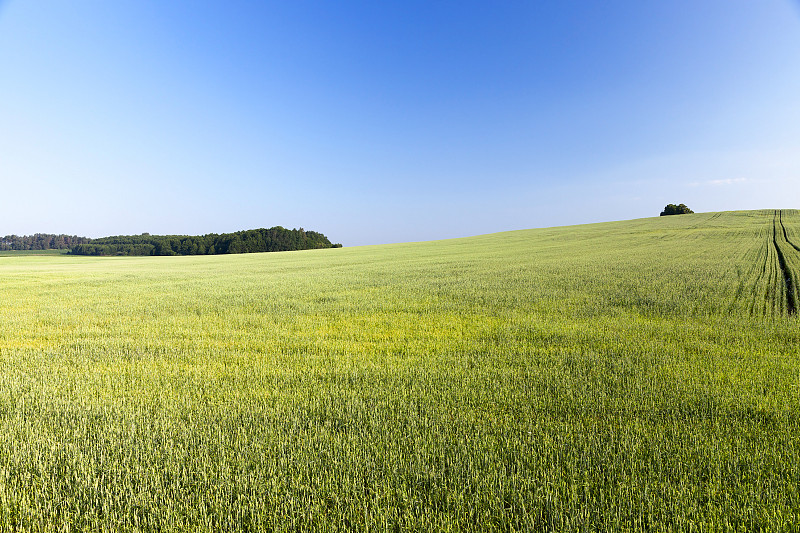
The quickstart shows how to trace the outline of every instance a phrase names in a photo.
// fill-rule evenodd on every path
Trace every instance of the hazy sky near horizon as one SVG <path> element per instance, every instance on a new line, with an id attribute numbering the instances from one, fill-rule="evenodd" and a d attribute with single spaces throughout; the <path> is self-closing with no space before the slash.
<path id="1" fill-rule="evenodd" d="M 656 216 L 666 203 L 685 203 L 697 211 L 800 207 L 800 3 L 789 0 L 674 0 L 669 2 L 561 0 L 490 2 L 469 1 L 299 1 L 0 0 L 0 234 L 65 233 L 95 237 L 118 234 L 201 234 L 280 225 L 317 230 L 345 246 L 439 239 L 518 229 Z"/>

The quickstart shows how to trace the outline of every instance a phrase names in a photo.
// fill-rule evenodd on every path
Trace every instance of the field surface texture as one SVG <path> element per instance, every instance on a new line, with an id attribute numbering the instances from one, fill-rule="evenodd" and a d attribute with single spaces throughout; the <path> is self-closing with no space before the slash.
<path id="1" fill-rule="evenodd" d="M 521 231 L 436 242 L 235 256 L 140 257 L 0 256 L 0 531 L 464 531 L 800 531 L 800 332 L 798 322 L 800 267 L 800 212 L 787 210 L 696 214 L 581 226 Z"/>

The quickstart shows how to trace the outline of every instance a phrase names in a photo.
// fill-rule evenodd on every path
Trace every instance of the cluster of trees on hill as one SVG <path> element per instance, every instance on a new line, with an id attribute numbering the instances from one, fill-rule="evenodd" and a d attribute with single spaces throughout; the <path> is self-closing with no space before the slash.
<path id="1" fill-rule="evenodd" d="M 341 244 L 332 244 L 322 233 L 307 231 L 302 228 L 289 230 L 280 226 L 267 229 L 255 229 L 223 234 L 210 234 L 199 236 L 180 236 L 172 235 L 162 236 L 146 234 L 131 236 L 115 236 L 89 240 L 89 242 L 77 244 L 70 249 L 70 254 L 81 255 L 204 255 L 283 251 L 341 247 Z"/>
<path id="2" fill-rule="evenodd" d="M 10 235 L 0 238 L 0 250 L 37 250 L 60 249 L 69 249 L 76 245 L 88 243 L 90 239 L 82 237 L 61 234 L 59 235 L 38 233 L 30 236 L 24 236 Z"/>
<path id="3" fill-rule="evenodd" d="M 660 216 L 672 215 L 683 214 L 688 214 L 695 213 L 690 209 L 686 205 L 682 203 L 678 205 L 672 204 L 668 204 L 660 214 Z"/>

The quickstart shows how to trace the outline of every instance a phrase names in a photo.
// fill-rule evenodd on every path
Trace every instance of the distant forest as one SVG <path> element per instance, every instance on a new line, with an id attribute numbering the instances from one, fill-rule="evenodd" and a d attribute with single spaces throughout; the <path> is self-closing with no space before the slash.
<path id="1" fill-rule="evenodd" d="M 95 239 L 74 236 L 39 234 L 32 236 L 7 236 L 0 240 L 0 250 L 26 250 L 69 249 L 69 254 L 80 255 L 134 255 L 138 256 L 155 255 L 207 255 L 283 251 L 328 248 L 339 248 L 342 244 L 332 244 L 324 234 L 299 228 L 290 230 L 279 226 L 267 229 L 255 229 L 223 234 L 210 234 L 199 236 L 187 236 L 173 235 L 161 236 L 147 234 L 128 236 L 114 236 Z"/>
<path id="2" fill-rule="evenodd" d="M 199 255 L 268 252 L 341 247 L 341 244 L 332 244 L 323 234 L 312 231 L 306 231 L 302 228 L 289 230 L 280 226 L 267 229 L 255 229 L 223 234 L 209 234 L 201 236 L 161 236 L 145 234 L 134 236 L 117 236 L 92 239 L 87 243 L 71 246 L 70 254 L 81 255 Z"/>
<path id="3" fill-rule="evenodd" d="M 48 234 L 37 233 L 31 236 L 24 236 L 10 235 L 0 238 L 0 250 L 6 251 L 11 250 L 37 250 L 60 249 L 69 249 L 76 245 L 90 243 L 90 238 L 76 236 Z"/>

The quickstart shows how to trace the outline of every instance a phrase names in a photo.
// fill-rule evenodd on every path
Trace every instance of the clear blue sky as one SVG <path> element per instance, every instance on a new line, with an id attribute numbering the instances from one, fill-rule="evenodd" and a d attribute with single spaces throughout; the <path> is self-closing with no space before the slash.
<path id="1" fill-rule="evenodd" d="M 0 0 L 0 234 L 65 233 L 93 236 L 142 233 L 201 234 L 279 225 L 314 229 L 347 246 L 456 237 L 507 230 L 654 216 L 668 203 L 685 203 L 697 211 L 800 207 L 800 4 L 789 0 L 642 0 L 442 1 L 308 1 Z"/>

